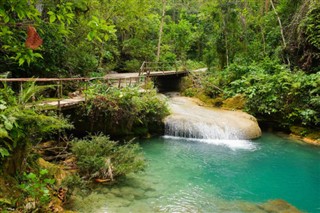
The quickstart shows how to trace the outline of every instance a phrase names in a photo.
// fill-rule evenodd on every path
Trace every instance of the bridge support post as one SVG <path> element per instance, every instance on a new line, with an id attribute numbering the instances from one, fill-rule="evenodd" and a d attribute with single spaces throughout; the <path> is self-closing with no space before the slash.
<path id="1" fill-rule="evenodd" d="M 58 89 L 57 87 L 58 92 L 57 90 L 58 94 L 57 93 L 58 96 L 58 114 L 60 115 L 61 108 L 61 104 L 62 92 L 62 82 L 60 79 L 58 82 Z"/>
<path id="2" fill-rule="evenodd" d="M 119 90 L 121 87 L 121 78 L 119 78 L 118 85 Z"/>
<path id="3" fill-rule="evenodd" d="M 58 117 L 60 118 L 62 114 L 61 111 L 61 106 L 62 90 L 62 82 L 60 79 L 58 82 Z M 59 128 L 58 133 L 58 143 L 60 143 L 61 139 L 61 131 Z"/>

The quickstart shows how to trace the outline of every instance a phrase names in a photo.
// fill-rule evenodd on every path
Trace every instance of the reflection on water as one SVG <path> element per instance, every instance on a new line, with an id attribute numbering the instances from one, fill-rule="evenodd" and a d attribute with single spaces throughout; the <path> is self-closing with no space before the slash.
<path id="1" fill-rule="evenodd" d="M 320 212 L 320 167 L 319 163 L 320 157 L 320 148 L 294 143 L 271 134 L 265 134 L 262 138 L 255 141 L 234 141 L 207 143 L 201 141 L 170 138 L 156 138 L 141 142 L 149 165 L 145 172 L 138 174 L 130 175 L 126 181 L 115 186 L 102 186 L 88 196 L 77 196 L 74 200 L 74 210 L 81 212 L 281 212 L 299 212 L 293 205 L 303 211 L 310 212 Z"/>

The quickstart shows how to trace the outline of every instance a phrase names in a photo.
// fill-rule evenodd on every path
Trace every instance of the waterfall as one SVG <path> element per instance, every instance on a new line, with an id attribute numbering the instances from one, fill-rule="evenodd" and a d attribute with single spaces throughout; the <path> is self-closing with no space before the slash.
<path id="1" fill-rule="evenodd" d="M 165 134 L 177 137 L 191 138 L 202 139 L 241 139 L 242 137 L 240 131 L 222 123 L 221 124 L 205 122 L 195 121 L 189 118 L 189 119 L 178 118 L 177 116 L 170 116 L 165 121 Z"/>
<path id="2" fill-rule="evenodd" d="M 165 135 L 170 136 L 188 138 L 211 140 L 236 140 L 257 138 L 261 135 L 261 131 L 254 117 L 242 112 L 222 110 L 200 106 L 192 99 L 184 97 L 174 97 L 169 99 L 169 106 L 172 114 L 165 118 Z"/>

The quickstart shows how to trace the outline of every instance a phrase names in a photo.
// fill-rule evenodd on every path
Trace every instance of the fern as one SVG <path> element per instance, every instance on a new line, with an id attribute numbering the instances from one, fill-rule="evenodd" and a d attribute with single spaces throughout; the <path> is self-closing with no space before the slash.
<path id="1" fill-rule="evenodd" d="M 313 45 L 320 50 L 320 3 L 315 1 L 310 4 L 310 8 L 307 14 L 306 18 L 303 22 L 306 28 L 307 41 L 311 43 Z"/>
<path id="2" fill-rule="evenodd" d="M 37 82 L 33 81 L 32 82 L 28 82 L 23 85 L 23 90 L 20 91 L 18 101 L 19 99 L 19 103 L 23 105 L 30 101 L 32 98 L 46 90 L 50 88 L 53 88 L 53 85 L 39 86 L 35 84 Z"/>

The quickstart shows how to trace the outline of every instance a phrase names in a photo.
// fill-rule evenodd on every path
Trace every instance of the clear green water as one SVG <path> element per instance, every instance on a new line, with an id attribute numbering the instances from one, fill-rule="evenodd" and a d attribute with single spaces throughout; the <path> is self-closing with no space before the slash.
<path id="1" fill-rule="evenodd" d="M 264 134 L 260 139 L 253 141 L 198 141 L 170 138 L 155 138 L 141 142 L 144 151 L 149 165 L 144 173 L 130 176 L 126 182 L 112 188 L 105 186 L 88 196 L 75 198 L 74 209 L 83 212 L 270 212 L 275 204 L 264 204 L 270 200 L 282 199 L 304 212 L 320 212 L 320 148 L 296 143 L 272 134 Z M 277 201 L 282 205 L 277 209 L 289 208 L 285 202 Z"/>

